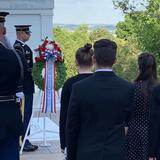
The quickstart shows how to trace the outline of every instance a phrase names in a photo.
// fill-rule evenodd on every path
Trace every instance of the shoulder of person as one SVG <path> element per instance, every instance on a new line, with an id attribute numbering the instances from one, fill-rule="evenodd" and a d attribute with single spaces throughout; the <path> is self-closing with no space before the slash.
<path id="1" fill-rule="evenodd" d="M 14 43 L 13 47 L 16 48 L 22 48 L 23 46 L 23 44 L 17 41 L 17 42 Z"/>
<path id="2" fill-rule="evenodd" d="M 67 79 L 64 83 L 63 88 L 68 86 L 72 86 L 75 82 L 76 81 L 76 77 L 77 75 L 73 76 L 72 76 Z"/>
<path id="3" fill-rule="evenodd" d="M 123 85 L 130 86 L 132 88 L 136 87 L 135 86 L 134 83 L 131 82 L 118 76 L 119 82 L 123 84 Z"/>
<path id="4" fill-rule="evenodd" d="M 91 84 L 93 76 L 89 76 L 76 82 L 73 84 L 76 85 L 77 87 L 81 87 L 80 88 L 84 86 L 89 86 Z"/>

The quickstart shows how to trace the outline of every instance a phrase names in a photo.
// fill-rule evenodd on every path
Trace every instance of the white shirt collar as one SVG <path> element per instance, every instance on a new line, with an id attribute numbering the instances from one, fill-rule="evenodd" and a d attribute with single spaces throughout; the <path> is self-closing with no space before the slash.
<path id="1" fill-rule="evenodd" d="M 26 44 L 22 41 L 18 39 L 16 40 L 20 42 L 24 45 Z"/>
<path id="2" fill-rule="evenodd" d="M 96 69 L 95 73 L 96 72 L 103 71 L 108 72 L 112 72 L 114 70 L 111 68 L 104 68 L 102 69 Z"/>

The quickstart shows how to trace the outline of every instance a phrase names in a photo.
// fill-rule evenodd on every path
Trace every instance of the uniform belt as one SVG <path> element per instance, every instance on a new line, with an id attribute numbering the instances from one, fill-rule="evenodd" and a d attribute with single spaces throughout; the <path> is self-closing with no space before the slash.
<path id="1" fill-rule="evenodd" d="M 0 96 L 0 102 L 2 102 L 15 101 L 16 100 L 16 96 L 14 95 L 10 95 L 12 96 Z"/>

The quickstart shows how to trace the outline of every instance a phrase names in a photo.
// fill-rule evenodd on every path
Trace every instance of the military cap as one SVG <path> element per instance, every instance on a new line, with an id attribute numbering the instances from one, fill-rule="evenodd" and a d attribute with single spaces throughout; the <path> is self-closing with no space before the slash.
<path id="1" fill-rule="evenodd" d="M 30 28 L 28 28 L 32 26 L 30 25 L 17 25 L 13 26 L 16 28 L 16 31 L 22 31 L 26 32 L 31 33 Z"/>
<path id="2" fill-rule="evenodd" d="M 4 23 L 5 21 L 5 17 L 10 13 L 8 12 L 0 12 L 0 23 Z"/>

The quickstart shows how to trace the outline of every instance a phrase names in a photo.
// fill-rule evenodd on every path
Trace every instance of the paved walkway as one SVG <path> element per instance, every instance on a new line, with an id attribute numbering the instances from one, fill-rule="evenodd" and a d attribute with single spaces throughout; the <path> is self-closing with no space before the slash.
<path id="1" fill-rule="evenodd" d="M 53 141 L 51 142 L 47 142 L 52 145 L 49 147 L 43 147 L 42 148 L 41 143 L 37 143 L 35 144 L 39 145 L 39 149 L 37 151 L 33 152 L 28 152 L 30 153 L 23 152 L 22 157 L 21 155 L 21 160 L 63 160 L 63 156 L 60 151 L 59 142 L 60 141 Z"/>
<path id="2" fill-rule="evenodd" d="M 64 157 L 60 150 L 60 145 L 59 140 L 51 140 L 53 141 L 48 141 L 48 145 L 49 144 L 51 145 L 48 147 L 44 147 L 42 146 L 42 142 L 31 142 L 34 144 L 38 145 L 39 147 L 37 151 L 33 152 L 23 152 L 23 154 L 21 156 L 21 160 L 63 160 L 63 156 Z M 59 121 L 59 112 L 58 110 L 56 114 L 49 115 L 47 116 L 51 118 L 50 119 L 58 125 Z M 39 113 L 35 113 L 35 116 L 37 117 L 41 116 L 40 117 L 42 116 L 37 114 Z"/>

